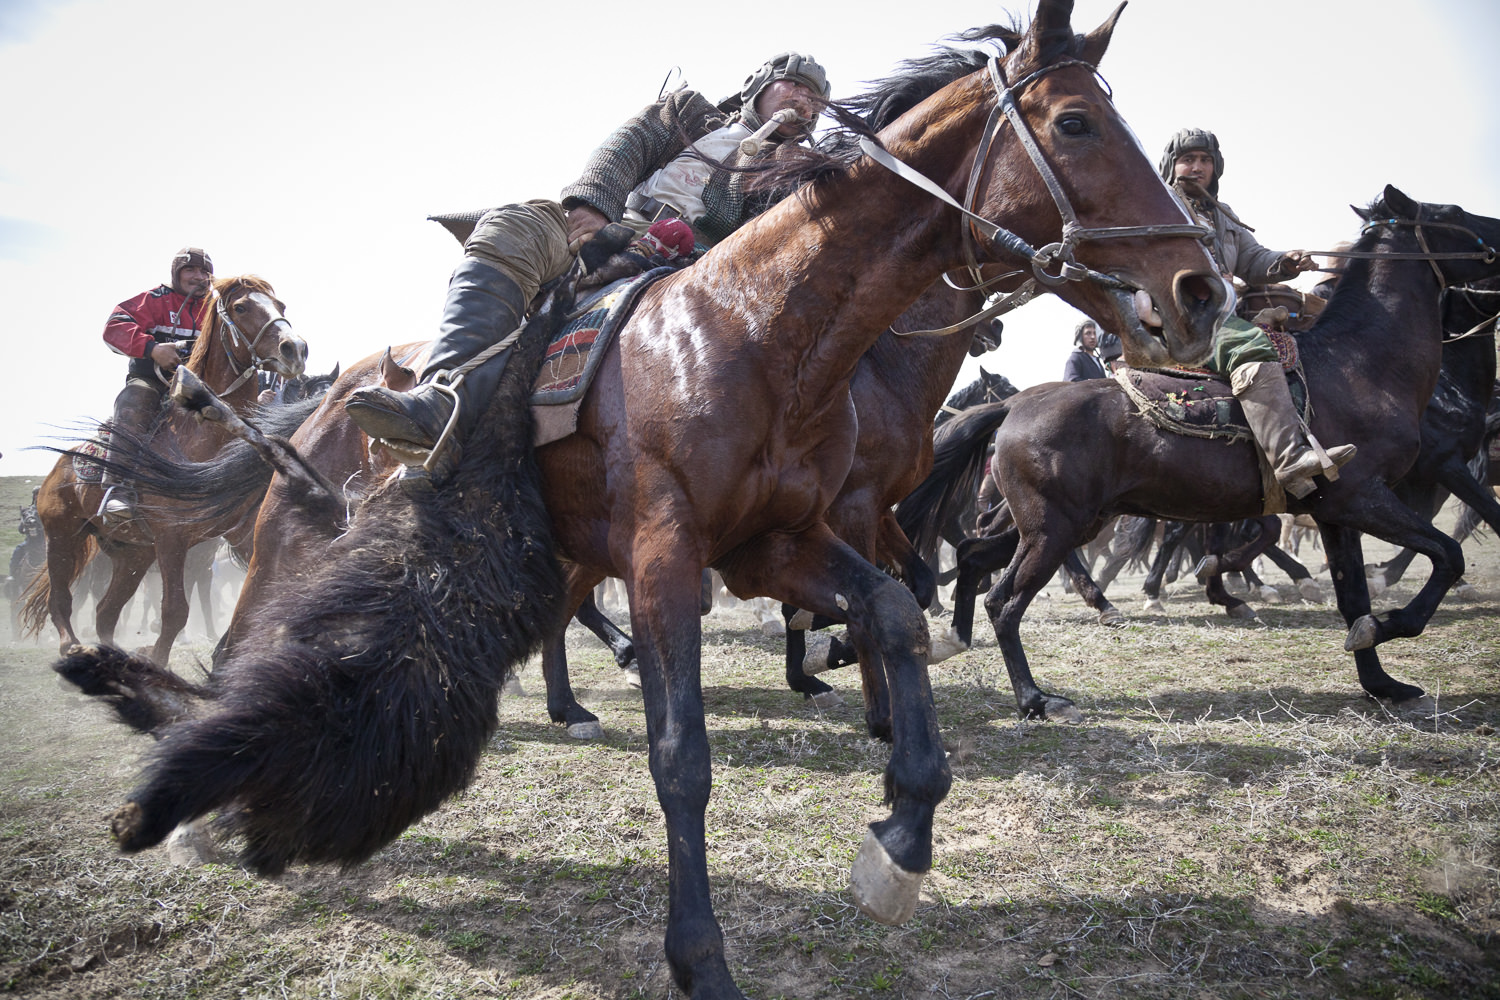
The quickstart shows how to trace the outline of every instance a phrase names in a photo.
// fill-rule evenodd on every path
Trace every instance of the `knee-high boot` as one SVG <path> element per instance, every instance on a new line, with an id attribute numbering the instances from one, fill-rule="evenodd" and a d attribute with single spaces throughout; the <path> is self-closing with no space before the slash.
<path id="1" fill-rule="evenodd" d="M 443 481 L 456 467 L 461 454 L 461 441 L 478 421 L 498 386 L 510 352 L 508 344 L 475 366 L 472 362 L 489 349 L 505 342 L 521 325 L 527 303 L 519 286 L 505 273 L 475 258 L 467 258 L 452 274 L 440 328 L 420 383 L 408 392 L 397 392 L 382 386 L 365 387 L 353 392 L 345 405 L 349 417 L 371 437 L 383 440 L 407 465 L 424 467 L 435 483 Z"/>
<path id="2" fill-rule="evenodd" d="M 1284 372 L 1278 362 L 1252 362 L 1235 369 L 1231 374 L 1231 387 L 1242 407 L 1251 430 L 1282 488 L 1296 498 L 1305 497 L 1317 487 L 1312 478 L 1322 474 L 1331 481 L 1338 479 L 1338 468 L 1355 457 L 1356 449 L 1354 445 L 1342 445 L 1327 449 L 1325 453 L 1329 461 L 1325 463 L 1303 427 L 1288 389 Z"/>
<path id="3" fill-rule="evenodd" d="M 143 442 L 151 424 L 161 405 L 161 396 L 148 386 L 130 382 L 117 394 L 111 425 L 110 446 L 106 454 L 106 463 L 118 461 L 120 452 L 118 435 L 128 436 L 136 442 Z M 133 519 L 136 496 L 129 485 L 122 483 L 120 475 L 107 464 L 102 479 L 105 492 L 98 514 L 107 524 L 117 524 Z"/>

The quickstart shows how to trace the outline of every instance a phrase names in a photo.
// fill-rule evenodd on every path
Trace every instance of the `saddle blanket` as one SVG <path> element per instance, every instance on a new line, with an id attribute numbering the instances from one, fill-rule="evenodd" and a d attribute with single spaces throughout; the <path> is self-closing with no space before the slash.
<path id="1" fill-rule="evenodd" d="M 103 459 L 107 456 L 110 428 L 108 422 L 100 425 L 99 430 L 95 437 L 86 440 L 72 449 L 74 453 L 72 460 L 75 477 L 79 483 L 96 484 L 102 481 L 104 471 L 102 466 L 88 459 L 93 458 Z"/>
<path id="2" fill-rule="evenodd" d="M 1189 436 L 1237 441 L 1255 441 L 1227 378 L 1206 372 L 1169 369 L 1127 369 L 1119 369 L 1113 376 L 1145 418 L 1163 430 Z M 1299 415 L 1306 421 L 1308 417 L 1306 384 L 1300 369 L 1287 372 L 1288 386 Z"/>
<path id="3" fill-rule="evenodd" d="M 628 318 L 643 291 L 658 279 L 679 269 L 673 267 L 658 267 L 607 285 L 580 306 L 547 348 L 539 375 L 533 385 L 531 400 L 535 422 L 534 442 L 539 446 L 561 439 L 576 431 L 578 409 L 616 332 Z"/>

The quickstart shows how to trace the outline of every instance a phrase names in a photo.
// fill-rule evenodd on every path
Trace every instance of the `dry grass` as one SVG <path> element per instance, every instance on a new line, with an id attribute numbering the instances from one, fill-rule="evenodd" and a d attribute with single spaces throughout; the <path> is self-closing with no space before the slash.
<path id="1" fill-rule="evenodd" d="M 744 614 L 717 612 L 705 621 L 704 671 L 716 786 L 707 823 L 715 899 L 736 977 L 751 997 L 1175 997 L 1499 997 L 1500 855 L 1496 728 L 1500 730 L 1500 546 L 1471 547 L 1482 603 L 1445 605 L 1425 637 L 1383 647 L 1388 670 L 1435 693 L 1435 705 L 1395 712 L 1360 697 L 1333 610 L 1298 604 L 1262 608 L 1263 623 L 1229 623 L 1181 585 L 1166 618 L 1142 616 L 1128 579 L 1115 587 L 1130 627 L 1102 630 L 1077 600 L 1053 590 L 1024 629 L 1038 679 L 1075 699 L 1089 719 L 1079 728 L 1017 722 L 1005 673 L 986 627 L 978 648 L 934 669 L 935 694 L 957 780 L 937 819 L 935 866 L 914 921 L 898 929 L 873 924 L 852 907 L 845 886 L 864 823 L 881 816 L 880 777 L 888 750 L 864 737 L 857 708 L 822 714 L 780 688 L 780 641 L 763 638 Z M 354 873 L 303 869 L 269 882 L 227 865 L 173 869 L 159 850 L 128 859 L 111 850 L 105 818 L 130 787 L 143 745 L 52 680 L 46 647 L 0 649 L 0 989 L 32 997 L 625 998 L 673 996 L 660 945 L 665 918 L 665 838 L 648 771 L 639 702 L 594 639 L 570 635 L 576 688 L 609 730 L 605 741 L 581 745 L 547 722 L 535 670 L 522 675 L 530 695 L 503 702 L 503 723 L 470 790 Z M 185 670 L 206 647 L 185 648 L 175 664 Z M 855 677 L 834 679 L 852 697 Z"/>

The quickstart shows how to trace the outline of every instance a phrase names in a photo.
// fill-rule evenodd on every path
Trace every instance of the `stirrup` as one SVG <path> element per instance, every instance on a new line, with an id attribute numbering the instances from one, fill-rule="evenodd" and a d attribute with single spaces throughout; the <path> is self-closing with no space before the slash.
<path id="1" fill-rule="evenodd" d="M 454 387 L 462 384 L 465 375 L 460 374 L 451 383 L 435 378 L 430 384 L 431 388 L 448 396 L 453 403 L 453 409 L 442 431 L 439 435 L 427 457 L 420 467 L 428 478 L 432 476 L 435 462 L 454 434 L 458 423 L 462 402 Z"/>

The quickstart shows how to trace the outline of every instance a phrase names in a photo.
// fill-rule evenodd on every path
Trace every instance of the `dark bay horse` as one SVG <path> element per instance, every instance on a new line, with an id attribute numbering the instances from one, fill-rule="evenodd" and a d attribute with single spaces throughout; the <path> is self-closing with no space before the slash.
<path id="1" fill-rule="evenodd" d="M 166 666 L 174 640 L 187 622 L 188 607 L 183 568 L 188 550 L 200 542 L 225 535 L 238 542 L 249 539 L 248 506 L 212 523 L 184 522 L 171 494 L 141 495 L 136 519 L 118 527 L 104 527 L 97 515 L 103 491 L 99 484 L 79 480 L 73 455 L 64 453 L 42 483 L 36 506 L 47 538 L 47 566 L 28 589 L 26 623 L 36 631 L 48 616 L 59 632 L 62 652 L 79 644 L 71 622 L 72 600 L 69 588 L 86 563 L 85 539 L 92 535 L 113 564 L 109 586 L 96 607 L 96 631 L 102 642 L 112 641 L 119 614 L 154 561 L 162 574 L 161 630 L 150 654 L 154 662 Z M 303 373 L 307 344 L 294 333 L 271 286 L 259 277 L 247 275 L 214 281 L 215 308 L 205 310 L 203 325 L 185 365 L 239 412 L 254 406 L 258 392 L 257 371 L 271 371 L 292 379 Z M 181 461 L 204 461 L 230 440 L 219 428 L 202 423 L 166 402 L 144 442 L 133 442 Z M 246 497 L 247 505 L 260 498 Z"/>
<path id="2" fill-rule="evenodd" d="M 824 516 L 852 461 L 856 423 L 847 388 L 859 359 L 926 287 L 966 261 L 966 217 L 870 157 L 821 164 L 822 175 L 735 233 L 695 264 L 652 287 L 605 357 L 572 436 L 534 450 L 526 401 L 542 344 L 525 336 L 452 484 L 440 493 L 387 487 L 366 500 L 324 564 L 275 595 L 278 628 L 238 641 L 224 664 L 230 687 L 215 714 L 171 729 L 113 827 L 126 851 L 155 845 L 178 823 L 213 810 L 247 842 L 246 862 L 264 872 L 298 861 L 358 863 L 467 783 L 495 726 L 495 694 L 515 664 L 557 630 L 599 577 L 615 575 L 627 583 L 650 745 L 649 762 L 669 832 L 670 904 L 665 951 L 677 985 L 696 1000 L 742 996 L 729 973 L 708 887 L 704 815 L 712 779 L 700 679 L 699 574 L 714 565 L 737 596 L 767 595 L 847 623 L 862 662 L 890 681 L 893 749 L 884 780 L 891 817 L 871 825 L 853 872 L 855 901 L 875 918 L 896 923 L 910 917 L 931 858 L 932 820 L 951 783 L 926 674 L 927 630 L 914 597 L 831 533 Z M 1051 275 L 1070 256 L 1062 296 L 1097 315 L 1115 309 L 1139 363 L 1202 359 L 1226 299 L 1222 280 L 1093 72 L 1115 23 L 1075 36 L 1068 2 L 1044 2 L 1032 24 L 988 70 L 960 75 L 878 136 L 887 151 L 970 204 L 980 236 L 967 248 L 982 264 L 1019 251 Z M 1161 310 L 1164 326 L 1149 331 L 1137 321 L 1136 290 Z M 1032 138 L 1037 162 L 992 112 L 1010 106 L 1009 124 Z M 1071 211 L 1069 230 L 1037 163 L 1044 163 Z M 993 227 L 996 219 L 1028 245 L 1062 244 L 1038 256 Z M 579 567 L 567 592 L 555 553 Z M 559 303 L 533 317 L 545 329 Z"/>
<path id="3" fill-rule="evenodd" d="M 1418 635 L 1464 565 L 1458 545 L 1401 502 L 1388 485 L 1409 469 L 1420 445 L 1420 420 L 1438 378 L 1443 352 L 1438 298 L 1446 284 L 1460 284 L 1496 274 L 1500 221 L 1467 213 L 1456 206 L 1420 204 L 1390 186 L 1368 211 L 1354 259 L 1316 325 L 1297 339 L 1320 438 L 1356 442 L 1360 452 L 1341 477 L 1300 501 L 1288 500 L 1289 511 L 1311 514 L 1319 524 L 1343 617 L 1351 628 L 1344 648 L 1354 652 L 1360 684 L 1370 696 L 1404 702 L 1421 696 L 1421 689 L 1392 679 L 1381 667 L 1375 646 L 1392 638 Z M 937 518 L 944 492 L 970 490 L 989 435 L 994 431 L 995 453 L 990 473 L 1009 504 L 1016 527 L 991 543 L 990 559 L 1009 568 L 985 599 L 1023 717 L 1071 717 L 1076 711 L 1069 700 L 1036 687 L 1020 641 L 1019 625 L 1027 605 L 1072 549 L 1088 539 L 1108 517 L 1124 513 L 1186 520 L 1223 521 L 1260 515 L 1263 495 L 1252 443 L 1226 444 L 1164 432 L 1140 416 L 1114 380 L 1033 387 L 1002 404 L 975 409 L 953 421 L 939 450 L 944 473 L 929 480 L 909 503 Z M 1361 557 L 1361 532 L 1412 548 L 1433 561 L 1431 577 L 1406 608 L 1372 617 Z"/>

